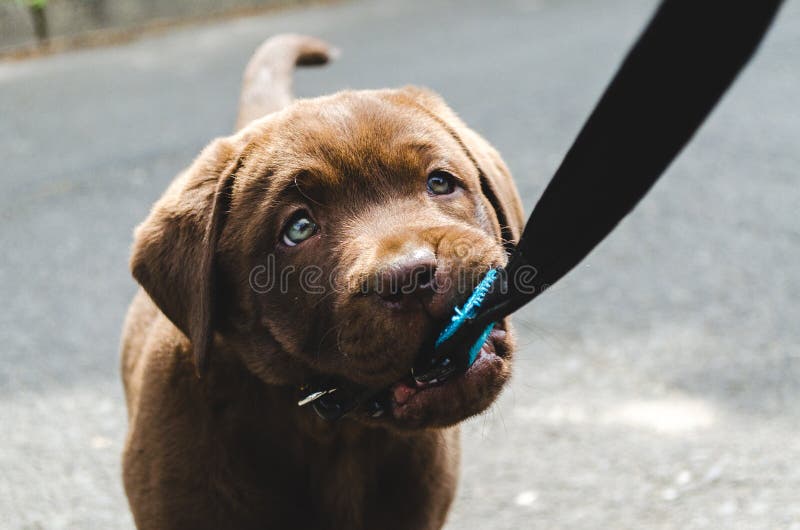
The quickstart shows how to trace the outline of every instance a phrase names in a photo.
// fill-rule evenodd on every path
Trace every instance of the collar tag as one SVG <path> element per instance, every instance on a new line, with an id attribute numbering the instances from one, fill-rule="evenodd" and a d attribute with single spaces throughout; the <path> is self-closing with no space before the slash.
<path id="1" fill-rule="evenodd" d="M 332 388 L 326 390 L 316 391 L 309 394 L 305 397 L 298 401 L 298 406 L 304 406 L 313 402 L 325 395 L 330 394 L 336 391 L 336 388 Z"/>

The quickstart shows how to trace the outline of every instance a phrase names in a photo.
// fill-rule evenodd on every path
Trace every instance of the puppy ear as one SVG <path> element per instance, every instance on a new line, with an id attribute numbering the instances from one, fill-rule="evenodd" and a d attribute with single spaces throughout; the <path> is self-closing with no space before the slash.
<path id="1" fill-rule="evenodd" d="M 207 353 L 213 338 L 213 328 L 215 288 L 215 257 L 217 244 L 230 204 L 233 182 L 240 162 L 238 155 L 229 141 L 220 138 L 208 146 L 187 170 L 176 178 L 153 208 L 145 221 L 136 229 L 130 265 L 133 275 L 160 309 L 191 341 L 196 370 L 199 376 L 205 371 Z"/>
<path id="2" fill-rule="evenodd" d="M 495 212 L 503 240 L 507 247 L 519 240 L 525 222 L 523 208 L 515 184 L 507 167 L 496 150 L 483 138 L 467 126 L 443 100 L 440 96 L 429 90 L 417 87 L 410 86 L 400 89 L 399 93 L 410 100 L 443 126 L 460 143 L 480 174 L 482 191 Z"/>

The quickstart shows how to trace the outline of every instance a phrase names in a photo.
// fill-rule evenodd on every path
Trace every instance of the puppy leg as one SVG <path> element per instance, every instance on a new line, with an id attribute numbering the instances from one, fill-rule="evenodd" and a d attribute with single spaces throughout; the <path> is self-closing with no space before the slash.
<path id="1" fill-rule="evenodd" d="M 236 130 L 240 129 L 252 121 L 287 106 L 292 100 L 292 74 L 295 66 L 321 65 L 336 57 L 338 51 L 319 39 L 307 36 L 294 34 L 281 34 L 268 39 L 255 51 L 244 72 Z"/>

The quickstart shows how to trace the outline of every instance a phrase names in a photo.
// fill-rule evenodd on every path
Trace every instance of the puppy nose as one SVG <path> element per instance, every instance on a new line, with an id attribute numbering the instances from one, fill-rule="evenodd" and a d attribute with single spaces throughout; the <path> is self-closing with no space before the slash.
<path id="1" fill-rule="evenodd" d="M 435 289 L 435 278 L 436 266 L 435 257 L 432 251 L 420 250 L 404 256 L 395 260 L 380 270 L 376 287 L 376 293 L 383 303 L 394 309 L 406 309 L 413 305 L 417 305 L 419 300 L 433 293 Z"/>

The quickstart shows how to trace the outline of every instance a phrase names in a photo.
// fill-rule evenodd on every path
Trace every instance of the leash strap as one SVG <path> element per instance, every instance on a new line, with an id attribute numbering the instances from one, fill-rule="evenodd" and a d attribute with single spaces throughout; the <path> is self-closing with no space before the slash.
<path id="1" fill-rule="evenodd" d="M 614 77 L 536 205 L 505 270 L 498 277 L 475 317 L 466 323 L 439 346 L 434 362 L 472 345 L 488 324 L 498 321 L 532 300 L 574 268 L 631 211 L 688 142 L 758 47 L 783 0 L 664 0 Z"/>

